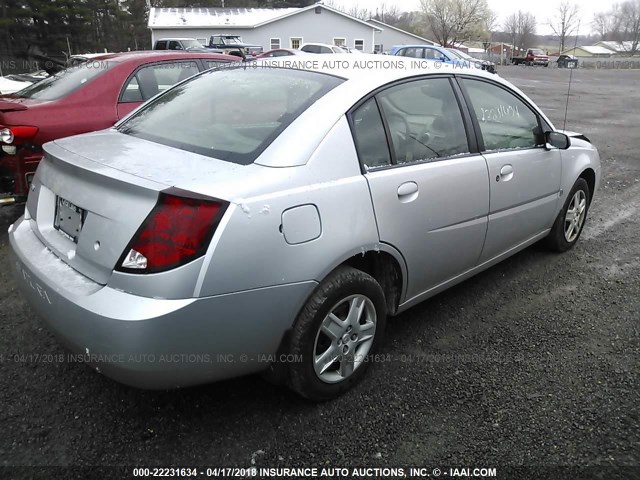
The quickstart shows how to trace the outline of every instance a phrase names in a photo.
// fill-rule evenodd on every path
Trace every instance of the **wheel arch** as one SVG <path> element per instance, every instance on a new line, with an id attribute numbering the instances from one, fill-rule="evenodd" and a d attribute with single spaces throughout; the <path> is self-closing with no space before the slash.
<path id="1" fill-rule="evenodd" d="M 571 141 L 576 144 L 571 147 L 567 150 L 561 152 L 562 164 L 562 170 L 561 191 L 564 192 L 563 199 L 558 205 L 558 212 L 560 211 L 567 195 L 568 195 L 578 179 L 582 178 L 587 182 L 590 192 L 590 200 L 593 199 L 594 194 L 598 187 L 598 170 L 600 166 L 599 157 L 597 153 L 589 143 L 581 139 L 572 138 Z"/>
<path id="2" fill-rule="evenodd" d="M 591 202 L 593 198 L 596 186 L 596 173 L 592 168 L 588 167 L 589 168 L 584 169 L 578 178 L 582 178 L 586 181 L 589 188 L 589 202 Z"/>
<path id="3" fill-rule="evenodd" d="M 388 316 L 394 316 L 406 293 L 407 277 L 406 262 L 398 250 L 387 244 L 379 243 L 374 245 L 350 251 L 330 264 L 316 279 L 318 285 L 334 271 L 340 267 L 347 266 L 360 270 L 372 276 L 380 284 L 385 296 Z M 275 384 L 282 385 L 287 382 L 289 371 L 287 364 L 279 362 L 272 362 L 266 370 L 262 372 L 263 377 L 268 381 Z M 289 353 L 291 346 L 291 336 L 298 314 L 290 327 L 284 333 L 277 350 L 277 356 Z M 301 311 L 317 289 L 316 286 L 302 304 Z"/>
<path id="4" fill-rule="evenodd" d="M 373 246 L 363 247 L 349 252 L 332 263 L 317 279 L 319 283 L 338 267 L 346 265 L 365 272 L 373 277 L 381 286 L 384 293 L 387 306 L 387 315 L 393 316 L 405 295 L 407 282 L 407 271 L 406 262 L 400 253 L 391 245 L 380 243 Z"/>

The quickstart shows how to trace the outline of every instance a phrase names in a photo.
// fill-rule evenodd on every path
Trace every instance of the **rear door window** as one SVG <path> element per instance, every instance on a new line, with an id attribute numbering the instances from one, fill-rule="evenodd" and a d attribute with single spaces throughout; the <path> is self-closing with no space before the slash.
<path id="1" fill-rule="evenodd" d="M 418 47 L 411 47 L 407 48 L 401 49 L 399 55 L 402 56 L 416 58 L 422 58 L 423 54 L 423 49 Z"/>
<path id="2" fill-rule="evenodd" d="M 416 162 L 433 161 L 452 156 L 468 154 L 470 150 L 462 114 L 448 78 L 429 78 L 409 82 L 388 88 L 377 95 L 379 104 L 387 123 L 392 146 L 396 161 L 400 164 Z"/>
<path id="3" fill-rule="evenodd" d="M 376 100 L 372 97 L 357 109 L 351 116 L 352 126 L 354 138 L 360 162 L 367 169 L 385 166 L 392 164 L 384 127 L 378 106 Z"/>
<path id="4" fill-rule="evenodd" d="M 151 98 L 157 94 L 169 88 L 175 84 L 192 76 L 199 72 L 196 62 L 190 61 L 183 61 L 179 62 L 167 62 L 146 66 L 139 69 L 136 73 L 129 81 L 123 90 L 120 101 L 124 103 L 145 101 Z"/>

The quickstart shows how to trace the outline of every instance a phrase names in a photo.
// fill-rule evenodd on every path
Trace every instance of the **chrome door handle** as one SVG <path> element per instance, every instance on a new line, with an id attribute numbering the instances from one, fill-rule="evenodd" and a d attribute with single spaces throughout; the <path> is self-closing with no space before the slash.
<path id="1" fill-rule="evenodd" d="M 508 181 L 512 179 L 514 174 L 513 171 L 513 166 L 511 165 L 505 165 L 500 169 L 500 174 L 496 176 L 496 181 L 499 182 L 500 180 L 504 181 Z"/>
<path id="2" fill-rule="evenodd" d="M 398 187 L 397 193 L 398 197 L 401 202 L 406 203 L 410 202 L 414 200 L 418 197 L 419 189 L 417 183 L 410 181 L 402 184 Z"/>

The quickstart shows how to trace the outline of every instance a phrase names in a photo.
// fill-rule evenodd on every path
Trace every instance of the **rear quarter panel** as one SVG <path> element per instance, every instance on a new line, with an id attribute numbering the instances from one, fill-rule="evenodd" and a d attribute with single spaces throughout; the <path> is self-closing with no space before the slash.
<path id="1" fill-rule="evenodd" d="M 272 183 L 270 192 L 251 197 L 233 199 L 231 208 L 215 236 L 205 262 L 205 267 L 196 292 L 197 297 L 313 280 L 320 281 L 336 266 L 354 254 L 375 248 L 378 244 L 378 234 L 368 186 L 360 170 L 354 145 L 346 118 L 342 117 L 317 148 L 306 165 L 286 168 L 268 168 L 264 180 Z M 301 244 L 289 245 L 281 232 L 282 214 L 288 209 L 302 205 L 315 205 L 319 214 L 322 233 L 316 238 Z"/>

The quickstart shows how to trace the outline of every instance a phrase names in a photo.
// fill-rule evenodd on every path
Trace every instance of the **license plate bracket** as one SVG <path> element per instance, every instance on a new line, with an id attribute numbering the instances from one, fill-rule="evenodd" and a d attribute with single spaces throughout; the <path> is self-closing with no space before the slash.
<path id="1" fill-rule="evenodd" d="M 64 235 L 76 243 L 78 242 L 78 238 L 82 228 L 86 214 L 86 211 L 65 199 L 57 195 L 56 202 L 56 208 L 54 220 L 54 227 Z"/>

